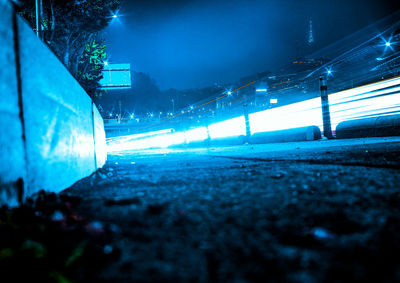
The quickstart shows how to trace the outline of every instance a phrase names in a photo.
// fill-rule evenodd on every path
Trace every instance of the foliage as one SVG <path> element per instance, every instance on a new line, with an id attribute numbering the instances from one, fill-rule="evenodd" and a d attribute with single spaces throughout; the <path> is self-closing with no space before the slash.
<path id="1" fill-rule="evenodd" d="M 99 42 L 95 39 L 87 44 L 83 54 L 80 58 L 78 68 L 78 74 L 77 72 L 78 79 L 87 92 L 92 96 L 98 94 L 99 81 L 102 77 L 102 71 L 106 57 L 106 46 L 103 42 Z"/>
<path id="2" fill-rule="evenodd" d="M 43 39 L 69 70 L 74 77 L 78 80 L 91 96 L 94 96 L 94 91 L 101 77 L 97 75 L 101 70 L 98 63 L 93 63 L 93 57 L 99 56 L 96 61 L 105 60 L 105 49 L 93 48 L 93 43 L 99 44 L 100 32 L 109 24 L 112 19 L 112 15 L 117 12 L 120 4 L 120 0 L 42 0 L 43 6 L 42 26 L 43 28 Z M 17 5 L 18 11 L 30 24 L 35 30 L 35 1 L 31 0 L 20 0 Z M 87 62 L 81 62 L 85 60 L 90 60 Z"/>

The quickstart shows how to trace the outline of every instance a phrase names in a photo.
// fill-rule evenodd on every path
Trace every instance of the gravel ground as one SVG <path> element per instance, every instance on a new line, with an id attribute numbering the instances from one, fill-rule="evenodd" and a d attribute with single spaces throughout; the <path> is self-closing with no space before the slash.
<path id="1" fill-rule="evenodd" d="M 105 167 L 90 177 L 79 182 L 61 194 L 70 197 L 80 197 L 82 201 L 75 203 L 73 209 L 90 220 L 114 227 L 113 247 L 120 251 L 120 257 L 99 271 L 98 280 L 112 281 L 159 282 L 333 282 L 351 281 L 391 282 L 400 280 L 400 141 L 377 139 L 355 143 L 331 141 L 320 143 L 305 143 L 231 147 L 231 148 L 135 152 L 110 155 Z"/>

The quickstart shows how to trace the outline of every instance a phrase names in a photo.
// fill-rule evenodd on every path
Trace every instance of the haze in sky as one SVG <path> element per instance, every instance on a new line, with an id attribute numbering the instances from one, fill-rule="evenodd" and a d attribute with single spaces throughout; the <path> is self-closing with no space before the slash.
<path id="1" fill-rule="evenodd" d="M 105 31 L 109 61 L 115 63 L 131 63 L 132 70 L 147 73 L 156 80 L 161 89 L 176 88 L 181 89 L 202 87 L 220 83 L 232 82 L 242 77 L 267 70 L 273 71 L 298 56 L 304 56 L 368 25 L 400 9 L 400 1 L 380 0 L 207 0 L 124 0 L 118 17 Z M 315 41 L 312 47 L 307 46 L 310 18 L 313 22 L 313 34 Z"/>

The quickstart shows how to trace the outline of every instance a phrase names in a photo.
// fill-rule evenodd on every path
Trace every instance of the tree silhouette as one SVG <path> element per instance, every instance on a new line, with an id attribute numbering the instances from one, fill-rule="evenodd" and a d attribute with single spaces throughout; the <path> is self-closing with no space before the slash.
<path id="1" fill-rule="evenodd" d="M 114 0 L 42 0 L 43 6 L 43 15 L 42 19 L 43 39 L 68 69 L 71 73 L 85 88 L 90 95 L 94 95 L 93 89 L 101 78 L 90 73 L 99 73 L 99 64 L 93 64 L 93 57 L 98 56 L 96 60 L 105 60 L 104 52 L 92 46 L 100 42 L 100 33 L 112 20 L 120 5 L 120 0 Z M 17 2 L 17 11 L 29 22 L 33 29 L 35 29 L 35 1 L 29 0 L 21 0 Z M 92 75 L 91 80 L 88 80 L 88 75 Z"/>

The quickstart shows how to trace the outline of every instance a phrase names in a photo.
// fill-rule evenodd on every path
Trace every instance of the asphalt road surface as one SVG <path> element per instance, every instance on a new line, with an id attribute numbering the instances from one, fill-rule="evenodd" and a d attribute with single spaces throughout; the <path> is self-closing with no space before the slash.
<path id="1" fill-rule="evenodd" d="M 83 198 L 75 209 L 87 218 L 115 227 L 114 248 L 120 250 L 120 258 L 98 273 L 98 278 L 104 280 L 151 282 L 333 282 L 349 281 L 391 282 L 400 280 L 400 138 L 371 138 L 347 140 L 326 140 L 311 142 L 259 145 L 247 145 L 223 148 L 166 150 L 152 150 L 137 152 L 123 152 L 109 155 L 107 164 L 102 170 L 76 184 L 61 194 Z"/>

